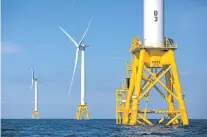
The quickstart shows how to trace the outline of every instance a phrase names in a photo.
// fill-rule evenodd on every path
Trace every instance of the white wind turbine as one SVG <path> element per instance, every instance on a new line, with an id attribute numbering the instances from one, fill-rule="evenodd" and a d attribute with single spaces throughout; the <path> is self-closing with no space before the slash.
<path id="1" fill-rule="evenodd" d="M 85 61 L 84 63 L 85 59 L 85 48 L 89 46 L 84 44 L 83 45 L 83 41 L 90 25 L 92 21 L 92 19 L 91 19 L 85 32 L 83 35 L 83 36 L 79 43 L 78 43 L 64 30 L 62 29 L 64 28 L 59 27 L 73 43 L 76 47 L 76 53 L 75 62 L 74 69 L 73 73 L 70 87 L 68 95 L 70 94 L 71 89 L 74 77 L 75 72 L 78 59 L 78 54 L 80 49 L 81 53 L 81 105 L 85 105 L 84 96 L 85 98 Z"/>
<path id="2" fill-rule="evenodd" d="M 31 68 L 32 72 L 32 80 L 31 88 L 32 90 L 34 84 L 35 96 L 35 102 L 34 100 L 35 105 L 35 109 L 33 113 L 34 116 L 38 115 L 38 105 L 37 107 L 38 103 L 38 78 L 34 76 L 34 70 L 35 69 Z"/>

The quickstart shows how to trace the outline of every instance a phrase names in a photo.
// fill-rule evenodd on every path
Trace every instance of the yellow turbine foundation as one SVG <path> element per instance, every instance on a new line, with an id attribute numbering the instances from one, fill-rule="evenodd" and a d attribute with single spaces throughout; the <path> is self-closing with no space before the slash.
<path id="1" fill-rule="evenodd" d="M 141 43 L 137 36 L 133 41 L 130 52 L 133 56 L 133 62 L 131 66 L 127 65 L 127 72 L 131 71 L 130 80 L 125 87 L 123 83 L 122 89 L 116 89 L 116 123 L 119 124 L 135 125 L 138 124 L 142 125 L 144 124 L 153 125 L 152 121 L 147 118 L 147 114 L 165 114 L 165 116 L 156 123 L 161 124 L 168 119 L 166 125 L 179 124 L 185 125 L 189 125 L 187 113 L 184 101 L 180 82 L 174 54 L 174 49 L 175 51 L 178 45 L 172 44 L 174 45 L 169 44 L 169 39 L 166 39 L 166 43 L 165 47 L 157 48 L 141 47 Z M 147 110 L 147 103 L 150 103 L 149 99 L 149 95 L 152 88 L 154 88 L 158 92 L 168 105 L 168 110 Z M 139 110 L 140 102 L 145 98 L 146 106 L 144 110 Z M 175 106 L 175 100 L 177 103 L 177 109 Z M 159 99 L 157 101 L 153 103 L 159 103 Z M 128 72 L 126 77 L 129 77 Z M 165 80 L 161 79 L 165 77 Z M 164 89 L 160 89 L 161 86 Z M 165 90 L 165 93 L 162 91 Z"/>
<path id="2" fill-rule="evenodd" d="M 79 105 L 78 110 L 76 114 L 76 120 L 81 120 L 82 119 L 89 120 L 89 117 L 87 105 Z M 83 117 L 84 115 L 85 117 L 86 118 Z"/>
<path id="3" fill-rule="evenodd" d="M 40 118 L 39 113 L 38 111 L 34 111 L 32 114 L 32 119 L 39 119 Z"/>

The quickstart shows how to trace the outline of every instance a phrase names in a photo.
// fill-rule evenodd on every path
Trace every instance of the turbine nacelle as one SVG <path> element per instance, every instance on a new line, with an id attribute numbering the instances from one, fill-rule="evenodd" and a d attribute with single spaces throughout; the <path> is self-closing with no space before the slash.
<path id="1" fill-rule="evenodd" d="M 38 81 L 38 78 L 33 78 L 34 81 Z"/>
<path id="2" fill-rule="evenodd" d="M 86 47 L 89 47 L 89 45 L 81 44 L 81 46 L 80 44 L 78 48 L 81 50 L 85 50 Z"/>
<path id="3" fill-rule="evenodd" d="M 89 45 L 82 44 L 83 47 L 89 47 Z"/>
<path id="4" fill-rule="evenodd" d="M 35 69 L 31 68 L 32 73 L 32 77 L 31 90 L 33 86 L 33 82 L 35 81 L 38 81 L 38 78 L 34 76 L 34 70 Z"/>

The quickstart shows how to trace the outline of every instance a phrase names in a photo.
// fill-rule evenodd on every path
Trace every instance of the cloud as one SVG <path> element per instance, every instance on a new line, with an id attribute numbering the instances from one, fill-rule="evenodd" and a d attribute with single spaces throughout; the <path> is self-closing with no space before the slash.
<path id="1" fill-rule="evenodd" d="M 20 52 L 20 48 L 18 46 L 11 44 L 2 44 L 1 49 L 1 53 L 4 54 L 8 54 Z"/>

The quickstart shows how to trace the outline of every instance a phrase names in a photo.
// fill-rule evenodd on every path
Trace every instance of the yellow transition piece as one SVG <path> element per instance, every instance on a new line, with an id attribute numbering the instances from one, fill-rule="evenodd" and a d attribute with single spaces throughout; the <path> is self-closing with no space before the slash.
<path id="1" fill-rule="evenodd" d="M 40 118 L 39 113 L 38 111 L 34 111 L 32 114 L 32 119 L 39 119 Z"/>
<path id="2" fill-rule="evenodd" d="M 79 120 L 84 119 L 82 116 L 86 116 L 85 117 L 85 120 L 89 120 L 89 117 L 87 105 L 79 105 L 78 110 L 76 114 L 76 120 Z"/>
<path id="3" fill-rule="evenodd" d="M 147 118 L 147 114 L 164 114 L 164 117 L 160 119 L 157 123 L 162 124 L 165 120 L 166 124 L 164 125 L 172 125 L 176 124 L 189 125 L 188 117 L 183 97 L 178 71 L 174 54 L 174 52 L 177 48 L 176 44 L 169 43 L 170 39 L 166 38 L 165 46 L 161 48 L 156 48 L 142 47 L 141 43 L 137 36 L 133 41 L 131 46 L 130 51 L 133 57 L 133 61 L 131 65 L 127 62 L 127 74 L 126 83 L 123 82 L 122 89 L 116 89 L 116 124 L 134 125 L 138 124 L 143 125 L 153 125 L 153 123 Z M 152 88 L 153 88 L 161 95 L 161 99 L 164 99 L 168 106 L 168 110 L 150 110 L 147 108 L 147 104 L 149 101 L 149 95 Z M 140 103 L 144 98 L 146 105 L 144 110 L 140 110 L 139 107 Z M 152 103 L 159 103 L 159 99 L 157 101 Z M 175 105 L 175 100 L 177 103 L 177 108 Z"/>

